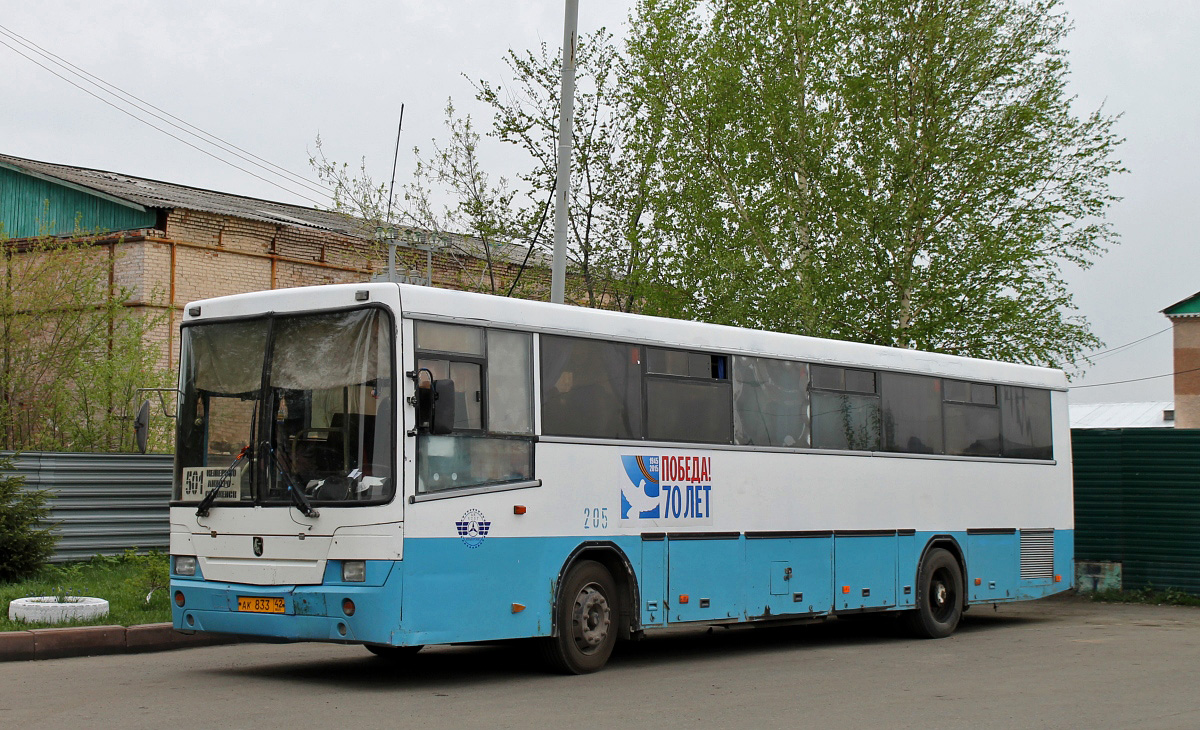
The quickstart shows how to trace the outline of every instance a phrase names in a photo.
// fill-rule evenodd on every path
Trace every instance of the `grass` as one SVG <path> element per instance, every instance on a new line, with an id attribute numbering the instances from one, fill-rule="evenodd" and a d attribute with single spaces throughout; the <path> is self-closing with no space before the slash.
<path id="1" fill-rule="evenodd" d="M 120 556 L 97 556 L 86 562 L 46 565 L 34 577 L 20 582 L 0 584 L 0 632 L 35 628 L 99 625 L 132 625 L 170 621 L 171 617 L 168 588 L 168 555 L 156 552 L 140 556 L 131 550 Z M 8 619 L 8 603 L 14 599 L 33 596 L 60 596 L 64 595 L 97 597 L 110 601 L 110 613 L 102 618 L 53 624 L 12 621 Z"/>
<path id="2" fill-rule="evenodd" d="M 1166 605 L 1200 606 L 1200 597 L 1196 596 L 1175 588 L 1158 589 L 1150 587 L 1137 590 L 1114 590 L 1102 591 L 1091 594 L 1092 600 L 1099 602 L 1134 603 Z"/>

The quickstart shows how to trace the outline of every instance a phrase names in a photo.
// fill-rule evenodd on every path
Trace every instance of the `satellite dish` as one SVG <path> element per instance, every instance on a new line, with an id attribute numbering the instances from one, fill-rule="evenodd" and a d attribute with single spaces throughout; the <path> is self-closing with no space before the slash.
<path id="1" fill-rule="evenodd" d="M 143 401 L 134 420 L 134 426 L 136 442 L 139 452 L 145 454 L 147 450 L 148 442 L 148 433 L 150 402 L 148 399 Z"/>

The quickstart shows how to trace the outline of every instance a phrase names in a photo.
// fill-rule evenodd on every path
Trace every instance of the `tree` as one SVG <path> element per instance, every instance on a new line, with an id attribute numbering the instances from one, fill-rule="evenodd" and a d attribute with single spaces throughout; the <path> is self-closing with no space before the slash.
<path id="1" fill-rule="evenodd" d="M 14 465 L 11 457 L 0 456 L 0 583 L 14 582 L 33 575 L 52 554 L 57 537 L 53 532 L 53 526 L 45 523 L 51 511 L 47 504 L 52 495 L 45 490 L 31 490 L 24 487 L 24 477 L 13 473 Z"/>
<path id="2" fill-rule="evenodd" d="M 0 235 L 3 287 L 0 291 L 0 448 L 7 450 L 36 450 L 120 451 L 133 449 L 132 408 L 136 387 L 165 387 L 172 377 L 159 362 L 161 354 L 149 336 L 164 320 L 160 317 L 146 316 L 127 306 L 131 292 L 111 282 L 116 255 L 110 246 L 96 245 L 96 237 L 82 235 L 11 240 Z M 164 418 L 150 441 L 160 450 L 170 443 Z"/>
<path id="3" fill-rule="evenodd" d="M 761 0 L 642 0 L 637 7 L 629 50 L 635 94 L 648 114 L 662 114 L 666 135 L 636 144 L 658 146 L 662 175 L 653 193 L 653 219 L 663 238 L 661 285 L 647 304 L 658 313 L 792 332 L 1039 364 L 1070 365 L 1098 343 L 1076 311 L 1061 275 L 1064 263 L 1087 267 L 1115 237 L 1103 215 L 1113 201 L 1107 180 L 1120 170 L 1111 115 L 1075 116 L 1064 87 L 1068 68 L 1061 43 L 1070 26 L 1055 0 L 857 0 L 830 4 L 800 0 L 780 4 Z"/>
<path id="4" fill-rule="evenodd" d="M 603 28 L 579 38 L 576 48 L 576 90 L 573 126 L 573 171 L 569 195 L 568 253 L 574 278 L 568 284 L 568 298 L 591 307 L 608 307 L 631 312 L 644 299 L 643 284 L 654 260 L 656 237 L 648 213 L 652 179 L 657 170 L 654 140 L 663 135 L 661 116 L 647 110 L 622 81 L 629 73 L 611 34 Z M 477 98 L 495 111 L 490 136 L 524 151 L 530 164 L 520 175 L 530 205 L 517 215 L 526 231 L 536 231 L 556 188 L 561 67 L 561 55 L 542 43 L 538 51 L 509 52 L 504 60 L 512 80 L 505 83 L 476 80 Z M 645 144 L 634 147 L 630 141 L 641 138 Z"/>
<path id="5" fill-rule="evenodd" d="M 546 269 L 546 223 L 556 183 L 557 147 L 561 58 L 544 43 L 538 51 L 510 52 L 504 60 L 512 79 L 502 82 L 474 80 L 477 98 L 493 109 L 493 125 L 487 136 L 525 152 L 520 190 L 514 190 L 506 179 L 489 174 L 479 160 L 481 139 L 469 115 L 459 115 L 451 99 L 445 108 L 447 139 L 433 142 L 429 156 L 414 147 L 417 163 L 412 181 L 402 184 L 395 200 L 389 201 L 387 187 L 374 182 L 363 163 L 357 172 L 324 157 L 319 137 L 310 161 L 322 180 L 334 190 L 333 208 L 361 221 L 363 229 L 399 224 L 410 226 L 418 237 L 433 237 L 449 243 L 461 270 L 476 274 L 461 282 L 468 289 L 543 298 L 549 290 L 523 272 L 526 267 L 499 266 L 492 256 L 501 247 L 511 263 L 515 248 L 525 248 Z M 575 303 L 633 311 L 645 300 L 642 290 L 656 250 L 656 233 L 650 224 L 649 205 L 656 154 L 653 144 L 631 147 L 631 139 L 651 140 L 662 134 L 660 117 L 646 112 L 621 81 L 628 71 L 610 33 L 602 29 L 581 37 L 576 48 L 577 84 L 573 140 L 575 150 L 569 210 L 569 272 L 566 296 Z M 483 257 L 484 266 L 475 271 L 469 262 Z"/>
<path id="6" fill-rule="evenodd" d="M 393 198 L 389 186 L 374 181 L 363 158 L 356 173 L 346 164 L 327 159 L 319 136 L 309 161 L 322 181 L 332 190 L 332 209 L 345 215 L 359 235 L 375 241 L 377 229 L 391 230 L 404 243 L 435 247 L 441 260 L 451 261 L 456 271 L 459 285 L 466 290 L 500 293 L 507 282 L 510 290 L 516 285 L 504 264 L 517 247 L 510 239 L 521 234 L 519 221 L 512 212 L 513 194 L 503 177 L 493 183 L 478 157 L 479 136 L 469 116 L 458 116 L 451 99 L 445 107 L 448 141 L 441 143 L 433 139 L 433 153 L 425 157 L 418 146 L 412 149 L 417 162 L 412 179 L 404 184 Z M 401 249 L 401 263 L 407 266 L 419 264 L 414 248 Z M 387 254 L 381 240 L 372 254 L 381 261 Z"/>

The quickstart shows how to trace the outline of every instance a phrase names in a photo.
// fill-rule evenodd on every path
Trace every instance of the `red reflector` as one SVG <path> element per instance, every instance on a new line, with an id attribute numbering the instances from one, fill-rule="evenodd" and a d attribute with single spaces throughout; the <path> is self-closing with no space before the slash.
<path id="1" fill-rule="evenodd" d="M 689 594 L 681 594 L 679 597 L 679 604 L 687 604 L 689 601 Z"/>
<path id="2" fill-rule="evenodd" d="M 355 612 L 356 608 L 354 602 L 349 598 L 344 598 L 342 604 L 342 609 L 345 615 L 349 616 L 353 616 Z"/>
<path id="3" fill-rule="evenodd" d="M 526 506 L 522 505 L 514 505 L 513 512 L 517 515 L 521 515 L 526 514 L 527 510 Z"/>
<path id="4" fill-rule="evenodd" d="M 843 586 L 842 589 L 842 593 L 845 594 L 849 594 L 850 592 L 850 586 Z"/>
<path id="5" fill-rule="evenodd" d="M 184 594 L 180 591 L 176 591 L 174 595 L 174 600 L 177 606 L 182 607 L 184 606 L 185 602 Z"/>

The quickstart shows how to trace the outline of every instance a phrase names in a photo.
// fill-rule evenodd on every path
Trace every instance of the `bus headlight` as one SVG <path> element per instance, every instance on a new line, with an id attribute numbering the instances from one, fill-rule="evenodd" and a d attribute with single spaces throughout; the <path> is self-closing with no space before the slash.
<path id="1" fill-rule="evenodd" d="M 195 556 L 175 556 L 174 559 L 175 574 L 183 576 L 194 576 L 196 572 L 196 560 Z"/>
<path id="2" fill-rule="evenodd" d="M 344 582 L 361 582 L 365 581 L 365 561 L 344 561 L 342 565 L 342 578 Z"/>

